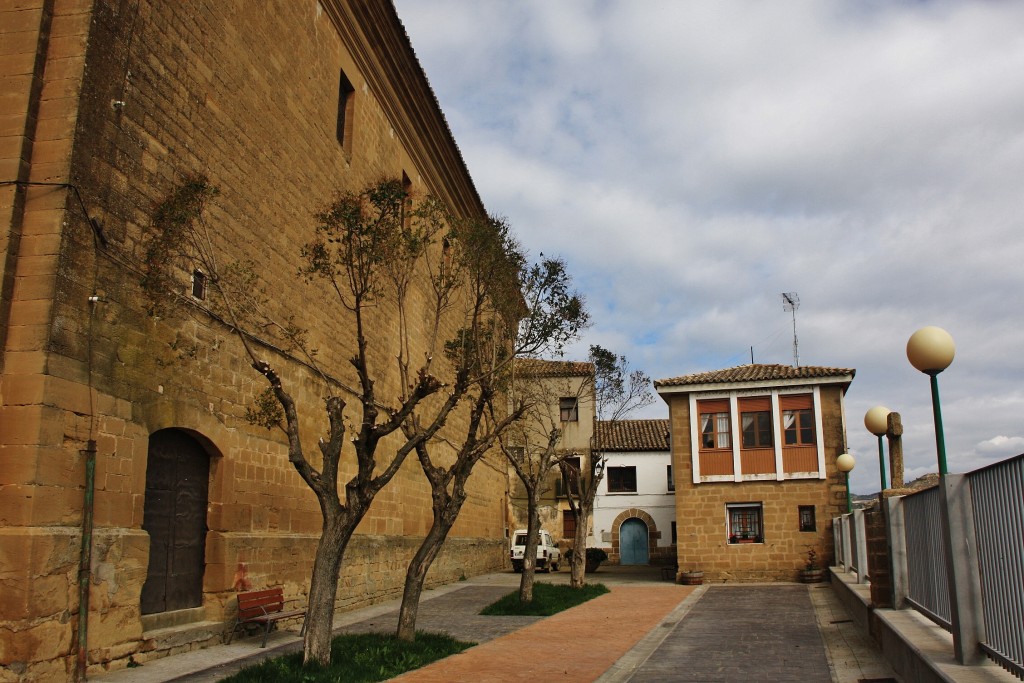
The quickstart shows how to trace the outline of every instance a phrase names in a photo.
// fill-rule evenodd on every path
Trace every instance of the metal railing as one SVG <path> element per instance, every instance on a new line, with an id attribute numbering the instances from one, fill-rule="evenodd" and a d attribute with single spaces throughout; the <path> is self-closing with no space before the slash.
<path id="1" fill-rule="evenodd" d="M 846 571 L 856 573 L 859 583 L 869 583 L 869 577 L 867 557 L 866 529 L 864 516 L 862 510 L 856 510 L 852 513 L 848 513 L 833 519 L 834 541 L 837 566 L 842 566 Z"/>
<path id="2" fill-rule="evenodd" d="M 947 630 L 951 629 L 951 611 L 948 586 L 948 574 L 942 537 L 941 519 L 942 515 L 940 490 L 936 487 L 904 497 L 906 532 L 908 588 L 907 601 L 924 614 Z"/>
<path id="3" fill-rule="evenodd" d="M 982 652 L 1019 678 L 1024 679 L 1024 559 L 1024 454 L 964 475 L 947 475 L 938 487 L 888 500 L 888 531 L 892 552 L 895 607 L 907 602 L 953 634 L 957 659 L 963 663 Z"/>
<path id="4" fill-rule="evenodd" d="M 985 631 L 982 647 L 996 661 L 1019 676 L 1024 677 L 1024 574 L 1024 455 L 969 474 L 978 552 L 978 560 Z"/>
<path id="5" fill-rule="evenodd" d="M 849 562 L 845 540 L 848 534 L 845 525 L 843 516 L 832 518 L 833 524 L 833 533 L 835 556 L 834 566 L 838 566 L 847 567 Z"/>

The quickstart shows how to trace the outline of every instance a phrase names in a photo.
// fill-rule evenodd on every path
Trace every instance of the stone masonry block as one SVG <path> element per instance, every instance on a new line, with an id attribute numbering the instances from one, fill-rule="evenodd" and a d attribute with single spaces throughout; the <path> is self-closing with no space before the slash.
<path id="1" fill-rule="evenodd" d="M 15 279 L 15 284 L 13 298 L 15 300 L 51 299 L 55 290 L 55 286 L 54 278 L 50 276 L 32 276 L 30 277 L 19 277 Z"/>
<path id="2" fill-rule="evenodd" d="M 0 34 L 15 33 L 26 31 L 38 32 L 42 14 L 42 0 L 14 0 L 5 3 L 4 9 L 0 11 Z"/>
<path id="3" fill-rule="evenodd" d="M 14 662 L 31 662 L 52 659 L 70 651 L 71 633 L 71 624 L 50 619 L 16 632 L 0 628 L 0 664 L 8 665 Z"/>
<path id="4" fill-rule="evenodd" d="M 0 137 L 7 138 L 16 138 L 23 145 L 25 127 L 27 119 L 27 112 L 22 111 L 12 112 L 5 111 L 0 107 Z M 19 158 L 21 154 L 21 148 L 20 147 L 10 156 L 13 158 Z M 8 207 L 10 200 L 5 198 L 0 201 L 0 206 Z M 12 192 L 13 188 L 10 187 L 6 188 L 8 194 Z"/>
<path id="5" fill-rule="evenodd" d="M 35 235 L 61 233 L 65 216 L 65 212 L 63 207 L 46 209 L 38 208 L 26 212 L 22 226 L 23 234 L 31 234 Z M 19 268 L 19 278 L 33 273 L 26 274 Z"/>
<path id="6" fill-rule="evenodd" d="M 4 69 L 1 73 L 11 75 L 27 75 L 33 73 L 35 61 L 35 52 L 19 52 L 17 53 L 0 55 L 0 69 Z M 7 113 L 18 111 L 23 112 L 27 109 L 17 107 L 14 103 L 20 100 L 27 102 L 21 92 L 13 92 L 11 96 L 0 99 L 0 111 Z"/>
<path id="7" fill-rule="evenodd" d="M 131 527 L 133 519 L 132 497 L 130 493 L 97 490 L 95 494 L 95 505 L 94 518 L 97 525 L 117 527 Z"/>
<path id="8" fill-rule="evenodd" d="M 8 341 L 9 347 L 18 350 L 32 350 L 43 349 L 49 338 L 50 327 L 45 323 L 39 324 L 19 324 L 9 328 Z M 24 306 L 14 305 L 11 318 L 13 322 L 16 316 L 19 321 L 26 319 Z M 29 314 L 29 318 L 36 321 L 44 321 L 48 320 L 48 315 L 38 316 Z M 38 309 L 38 306 L 31 306 L 32 309 Z M 14 308 L 18 309 L 15 313 Z"/>
<path id="9" fill-rule="evenodd" d="M 39 34 L 35 26 L 25 26 L 25 30 L 17 31 L 5 26 L 6 30 L 0 29 L 0 33 L 4 36 L 0 43 L 0 55 L 4 56 L 13 55 L 35 55 Z M 7 19 L 11 13 L 2 13 L 0 17 Z"/>
<path id="10" fill-rule="evenodd" d="M 37 490 L 36 486 L 28 485 L 5 485 L 0 487 L 0 526 L 20 527 L 29 525 L 32 519 L 34 500 Z"/>
<path id="11" fill-rule="evenodd" d="M 54 231 L 46 234 L 27 234 L 23 233 L 19 255 L 30 256 L 52 256 L 59 253 L 62 245 L 62 237 L 59 230 Z M 48 306 L 50 302 L 46 302 Z"/>
<path id="12" fill-rule="evenodd" d="M 32 481 L 40 486 L 73 489 L 83 486 L 85 479 L 85 459 L 76 452 L 61 447 L 41 448 L 36 447 L 35 474 Z"/>

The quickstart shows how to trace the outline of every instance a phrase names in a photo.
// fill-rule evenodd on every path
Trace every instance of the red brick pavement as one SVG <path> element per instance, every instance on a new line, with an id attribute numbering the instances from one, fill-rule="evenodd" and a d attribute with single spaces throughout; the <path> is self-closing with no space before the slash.
<path id="1" fill-rule="evenodd" d="M 519 630 L 394 679 L 402 683 L 436 683 L 542 681 L 591 682 L 600 676 L 652 629 L 696 588 L 688 585 L 611 585 L 610 593 Z"/>

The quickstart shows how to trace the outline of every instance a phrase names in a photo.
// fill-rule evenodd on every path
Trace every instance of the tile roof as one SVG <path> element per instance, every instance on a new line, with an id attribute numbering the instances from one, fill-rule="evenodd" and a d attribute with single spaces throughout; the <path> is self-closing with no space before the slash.
<path id="1" fill-rule="evenodd" d="M 599 421 L 596 425 L 595 442 L 600 449 L 606 451 L 668 451 L 669 419 L 646 419 L 636 420 Z"/>
<path id="2" fill-rule="evenodd" d="M 855 369 L 808 366 L 799 367 L 777 364 L 749 364 L 727 369 L 705 372 L 658 380 L 654 382 L 656 388 L 694 385 L 751 382 L 766 382 L 782 380 L 794 380 L 854 376 Z"/>
<path id="3" fill-rule="evenodd" d="M 515 367 L 517 372 L 527 377 L 586 377 L 594 374 L 594 367 L 592 363 L 575 361 L 561 361 L 526 358 L 515 358 Z"/>

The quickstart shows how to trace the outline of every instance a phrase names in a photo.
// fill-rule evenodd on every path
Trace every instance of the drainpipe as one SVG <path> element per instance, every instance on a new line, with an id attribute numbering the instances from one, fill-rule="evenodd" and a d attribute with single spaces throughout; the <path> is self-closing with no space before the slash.
<path id="1" fill-rule="evenodd" d="M 81 545 L 78 578 L 79 598 L 77 645 L 77 657 L 75 675 L 75 682 L 86 681 L 88 641 L 89 587 L 91 576 L 91 562 L 95 477 L 96 443 L 95 439 L 90 439 L 85 450 L 80 452 L 85 458 L 86 475 L 83 508 Z"/>

